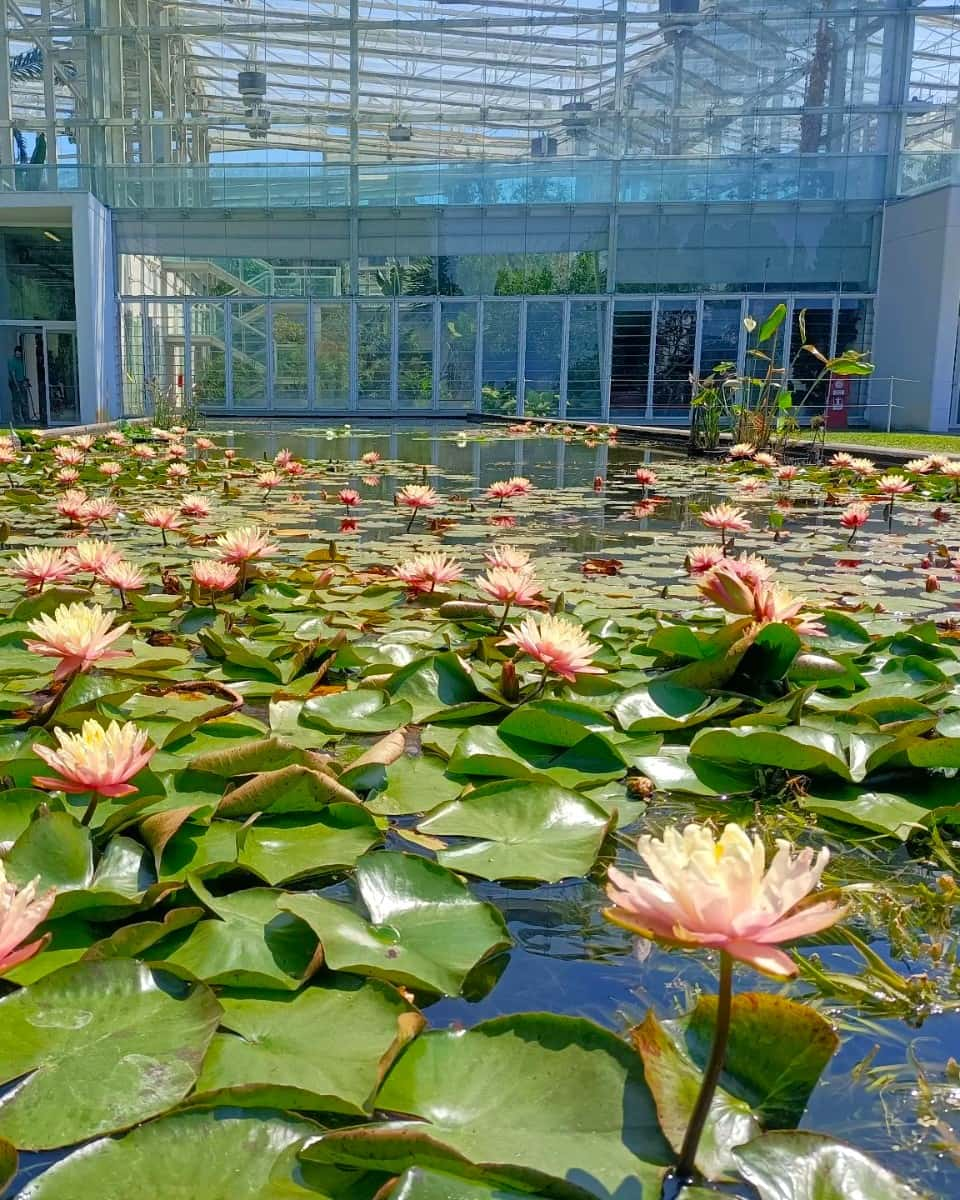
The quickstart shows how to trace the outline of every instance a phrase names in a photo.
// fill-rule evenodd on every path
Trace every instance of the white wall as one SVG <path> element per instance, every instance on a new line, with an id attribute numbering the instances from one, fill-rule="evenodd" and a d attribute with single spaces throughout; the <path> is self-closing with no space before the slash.
<path id="1" fill-rule="evenodd" d="M 950 186 L 887 204 L 885 209 L 878 284 L 874 345 L 877 379 L 896 378 L 894 401 L 894 428 L 925 429 L 942 433 L 955 421 L 953 396 L 960 307 L 960 187 Z M 886 413 L 874 408 L 874 423 L 886 422 Z"/>

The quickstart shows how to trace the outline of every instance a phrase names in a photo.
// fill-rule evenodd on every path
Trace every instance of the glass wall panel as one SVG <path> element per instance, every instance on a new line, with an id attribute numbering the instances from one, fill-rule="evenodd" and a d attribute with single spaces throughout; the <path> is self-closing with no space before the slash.
<path id="1" fill-rule="evenodd" d="M 773 359 L 778 366 L 783 367 L 788 346 L 787 341 L 788 327 L 786 318 L 774 336 L 761 346 L 758 346 L 756 332 L 748 335 L 746 339 L 747 350 L 745 363 L 746 373 L 761 374 L 766 370 L 767 362 L 751 352 L 758 349 Z M 788 297 L 762 296 L 747 298 L 747 314 L 756 322 L 759 329 L 779 304 L 788 305 Z"/>
<path id="2" fill-rule="evenodd" d="M 350 309 L 348 303 L 338 304 L 315 304 L 314 309 L 314 399 L 316 408 L 327 411 L 346 411 L 349 403 L 349 359 Z"/>
<path id="3" fill-rule="evenodd" d="M 524 415 L 538 417 L 554 417 L 560 414 L 561 362 L 563 330 L 563 303 L 548 301 L 527 301 L 526 338 L 524 364 Z"/>
<path id="4" fill-rule="evenodd" d="M 122 409 L 124 416 L 134 417 L 147 415 L 146 377 L 147 373 L 144 358 L 143 304 L 138 301 L 120 304 L 120 331 L 122 374 Z"/>
<path id="5" fill-rule="evenodd" d="M 829 358 L 833 339 L 833 300 L 797 298 L 794 302 L 790 355 L 791 360 L 786 387 L 793 392 L 795 404 L 803 405 L 802 413 L 808 417 L 825 410 L 828 385 L 826 377 L 819 379 L 823 366 L 820 360 L 803 347 L 810 344 Z"/>
<path id="6" fill-rule="evenodd" d="M 0 227 L 0 319 L 14 319 L 71 321 L 76 317 L 75 307 L 72 234 L 70 227 L 47 227 L 42 228 Z"/>
<path id="7" fill-rule="evenodd" d="M 72 331 L 46 331 L 46 370 L 49 402 L 48 425 L 73 425 L 79 423 L 80 415 L 76 352 L 76 333 Z"/>
<path id="8" fill-rule="evenodd" d="M 681 416 L 688 406 L 691 392 L 689 379 L 695 364 L 697 313 L 695 304 L 690 300 L 660 301 L 658 312 L 654 361 L 653 400 L 655 418 Z"/>
<path id="9" fill-rule="evenodd" d="M 730 363 L 736 369 L 741 328 L 741 301 L 719 301 L 707 300 L 703 305 L 699 374 L 701 378 L 708 376 L 721 364 Z"/>
<path id="10" fill-rule="evenodd" d="M 163 399 L 170 405 L 180 407 L 183 403 L 185 339 L 185 313 L 183 303 L 147 302 L 144 307 L 147 353 L 148 357 L 147 366 L 146 389 L 149 399 L 149 411 L 153 411 L 158 399 Z"/>
<path id="11" fill-rule="evenodd" d="M 225 303 L 192 302 L 190 306 L 191 352 L 191 385 L 193 402 L 208 408 L 223 408 L 226 403 L 226 352 Z"/>
<path id="12" fill-rule="evenodd" d="M 835 351 L 838 355 L 847 350 L 855 350 L 869 354 L 873 346 L 873 300 L 841 298 L 839 305 L 835 342 Z M 872 388 L 870 378 L 853 378 L 849 382 L 850 391 L 849 402 L 850 414 L 854 417 L 868 417 L 881 415 L 885 423 L 890 396 L 890 384 L 879 384 L 876 390 Z M 872 402 L 883 407 L 871 410 L 865 407 Z"/>
<path id="13" fill-rule="evenodd" d="M 606 315 L 608 306 L 605 301 L 572 301 L 570 307 L 567 377 L 567 416 L 573 419 L 598 419 L 601 415 L 603 395 L 603 362 L 605 350 Z"/>
<path id="14" fill-rule="evenodd" d="M 263 408 L 267 406 L 268 351 L 266 326 L 267 314 L 266 301 L 232 301 L 231 322 L 231 358 L 233 399 L 235 408 Z"/>
<path id="15" fill-rule="evenodd" d="M 391 375 L 392 343 L 391 324 L 392 306 L 388 303 L 364 303 L 357 305 L 357 382 L 359 407 L 374 410 L 388 410 L 391 406 Z"/>
<path id="16" fill-rule="evenodd" d="M 401 409 L 426 409 L 432 407 L 433 377 L 434 304 L 429 303 L 411 305 L 401 304 L 398 309 L 398 404 Z"/>
<path id="17" fill-rule="evenodd" d="M 309 358 L 307 308 L 305 303 L 278 304 L 274 301 L 272 315 L 273 392 L 273 407 L 282 410 L 301 410 L 307 407 Z"/>
<path id="18" fill-rule="evenodd" d="M 613 316 L 610 419 L 644 416 L 647 408 L 650 364 L 651 360 L 652 301 L 615 301 Z"/>
<path id="19" fill-rule="evenodd" d="M 437 366 L 439 381 L 439 401 L 441 405 L 449 403 L 472 408 L 474 404 L 476 375 L 477 307 L 475 303 L 443 300 L 441 304 L 440 321 L 440 357 Z"/>
<path id="20" fill-rule="evenodd" d="M 481 389 L 483 411 L 492 414 L 515 415 L 517 411 L 517 394 L 520 303 L 515 301 L 489 301 L 484 304 Z"/>

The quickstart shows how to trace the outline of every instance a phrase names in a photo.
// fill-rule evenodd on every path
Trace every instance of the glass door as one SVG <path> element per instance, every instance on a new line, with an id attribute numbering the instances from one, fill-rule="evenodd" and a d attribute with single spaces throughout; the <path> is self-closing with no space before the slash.
<path id="1" fill-rule="evenodd" d="M 45 333 L 46 351 L 46 424 L 51 425 L 79 425 L 80 417 L 76 348 L 76 333 L 71 330 L 60 330 L 48 328 Z M 97 419 L 102 417 L 98 412 Z"/>
<path id="2" fill-rule="evenodd" d="M 272 408 L 283 411 L 306 409 L 308 401 L 309 338 L 307 308 L 306 302 L 285 302 L 273 301 L 272 313 L 273 390 Z"/>
<path id="3" fill-rule="evenodd" d="M 42 326 L 10 325 L 0 326 L 0 347 L 5 361 L 7 378 L 0 405 L 3 428 L 39 425 L 46 422 L 46 359 L 44 348 Z"/>

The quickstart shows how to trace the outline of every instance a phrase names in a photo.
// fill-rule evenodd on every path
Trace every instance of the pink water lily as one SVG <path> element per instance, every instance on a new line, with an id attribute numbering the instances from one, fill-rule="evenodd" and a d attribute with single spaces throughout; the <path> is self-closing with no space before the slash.
<path id="1" fill-rule="evenodd" d="M 64 679 L 80 671 L 85 671 L 98 662 L 125 657 L 125 653 L 112 648 L 112 644 L 128 630 L 128 623 L 113 628 L 113 616 L 98 606 L 75 603 L 58 606 L 53 614 L 46 613 L 28 622 L 26 627 L 35 637 L 26 641 L 26 648 L 36 654 L 60 659 L 54 674 L 54 680 Z"/>
<path id="2" fill-rule="evenodd" d="M 37 893 L 38 877 L 19 889 L 7 878 L 2 862 L 0 862 L 0 974 L 5 974 L 21 963 L 29 959 L 39 952 L 50 938 L 50 934 L 26 944 L 24 942 L 47 917 L 53 905 L 56 893 L 52 888 L 41 895 Z"/>
<path id="3" fill-rule="evenodd" d="M 796 964 L 778 946 L 828 928 L 844 917 L 846 909 L 831 898 L 809 901 L 830 858 L 829 850 L 804 849 L 796 853 L 788 841 L 778 840 L 776 853 L 767 869 L 765 850 L 759 837 L 750 838 L 738 824 L 728 824 L 718 840 L 705 825 L 689 824 L 682 831 L 670 825 L 660 840 L 643 834 L 637 847 L 653 878 L 630 875 L 614 867 L 608 869 L 607 895 L 614 905 L 603 914 L 613 922 L 649 938 L 689 948 L 704 947 L 717 948 L 773 977 L 790 978 L 797 974 Z"/>
<path id="4" fill-rule="evenodd" d="M 546 613 L 537 620 L 529 613 L 518 626 L 510 627 L 502 644 L 515 646 L 523 653 L 543 665 L 545 678 L 551 673 L 574 684 L 580 674 L 605 674 L 603 669 L 593 665 L 593 658 L 600 647 L 591 641 L 585 630 L 577 622 L 562 616 Z"/>
<path id="5" fill-rule="evenodd" d="M 72 577 L 77 571 L 76 563 L 62 550 L 51 548 L 30 548 L 13 557 L 7 570 L 10 575 L 24 580 L 30 590 L 40 591 L 47 582 L 62 582 Z"/>

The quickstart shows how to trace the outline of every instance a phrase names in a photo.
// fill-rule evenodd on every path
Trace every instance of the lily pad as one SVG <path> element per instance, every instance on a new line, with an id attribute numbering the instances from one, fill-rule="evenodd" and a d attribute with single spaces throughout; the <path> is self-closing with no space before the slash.
<path id="1" fill-rule="evenodd" d="M 734 1156 L 742 1173 L 757 1189 L 762 1200 L 927 1200 L 924 1196 L 858 1150 L 817 1133 L 795 1131 L 788 1133 L 769 1133 L 734 1151 Z"/>
<path id="2" fill-rule="evenodd" d="M 405 699 L 388 704 L 384 692 L 365 688 L 307 699 L 301 712 L 301 720 L 306 723 L 318 725 L 322 728 L 336 731 L 358 733 L 381 733 L 390 731 L 410 722 L 413 718 L 413 710 Z"/>
<path id="3" fill-rule="evenodd" d="M 221 1026 L 230 1032 L 215 1035 L 205 1060 L 192 1102 L 223 1104 L 356 1114 L 370 1113 L 379 1084 L 396 1055 L 423 1025 L 423 1017 L 388 984 L 339 975 L 323 986 L 309 986 L 294 996 L 260 992 L 223 994 Z"/>
<path id="4" fill-rule="evenodd" d="M 181 1113 L 151 1122 L 121 1138 L 100 1140 L 62 1159 L 21 1192 L 19 1200 L 77 1200 L 81 1197 L 95 1197 L 99 1200 L 130 1200 L 132 1179 L 137 1192 L 154 1200 L 310 1200 L 318 1192 L 298 1182 L 297 1148 L 317 1129 L 313 1124 L 280 1113 L 227 1111 Z"/>
<path id="5" fill-rule="evenodd" d="M 643 1200 L 659 1200 L 662 1177 L 673 1156 L 660 1130 L 639 1057 L 613 1034 L 585 1020 L 539 1013 L 525 1013 L 484 1022 L 468 1031 L 431 1031 L 418 1038 L 405 1051 L 387 1077 L 376 1102 L 381 1109 L 411 1118 L 323 1134 L 302 1152 L 305 1160 L 353 1166 L 377 1166 L 392 1173 L 422 1164 L 442 1168 L 445 1155 L 455 1172 L 463 1161 L 503 1179 L 510 1167 L 533 1170 L 605 1198 L 619 1194 Z"/>
<path id="6" fill-rule="evenodd" d="M 24 1150 L 54 1148 L 125 1128 L 162 1113 L 185 1097 L 196 1080 L 203 1056 L 222 1013 L 211 991 L 202 985 L 187 986 L 128 958 L 72 964 L 0 1001 L 0 1075 L 3 1081 L 21 1080 L 0 1102 L 0 1135 Z"/>
<path id="7" fill-rule="evenodd" d="M 609 826 L 609 817 L 589 799 L 551 783 L 532 780 L 489 784 L 433 811 L 418 827 L 423 834 L 481 839 L 437 852 L 438 861 L 445 866 L 487 879 L 530 879 L 552 882 L 590 872 Z"/>
<path id="8" fill-rule="evenodd" d="M 368 854 L 359 861 L 356 871 L 357 887 L 371 917 L 369 922 L 346 906 L 320 896 L 288 894 L 279 899 L 280 909 L 302 919 L 319 937 L 325 962 L 331 969 L 372 976 L 428 992 L 457 995 L 469 973 L 476 965 L 513 944 L 497 907 L 474 898 L 465 884 L 452 872 L 419 856 L 391 851 Z"/>
<path id="9" fill-rule="evenodd" d="M 331 804 L 320 813 L 260 818 L 241 835 L 242 847 L 236 861 L 272 885 L 307 878 L 354 865 L 359 858 L 383 838 L 372 816 L 357 804 Z"/>

